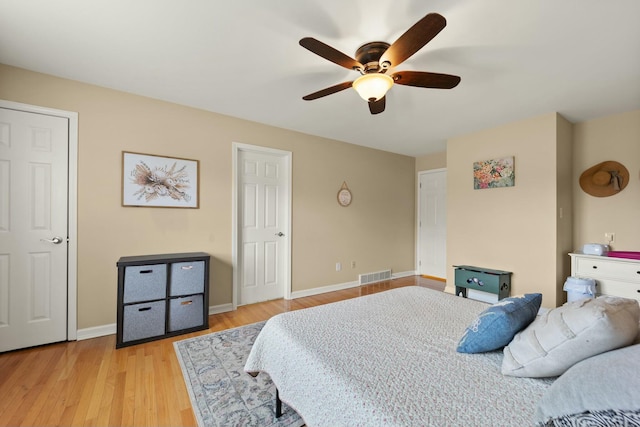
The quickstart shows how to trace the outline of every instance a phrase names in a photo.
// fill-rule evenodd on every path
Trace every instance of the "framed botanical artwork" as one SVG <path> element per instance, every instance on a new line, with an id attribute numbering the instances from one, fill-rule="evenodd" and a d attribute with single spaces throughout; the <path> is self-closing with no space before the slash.
<path id="1" fill-rule="evenodd" d="M 474 189 L 480 189 L 506 187 L 510 187 L 515 185 L 514 161 L 514 156 L 482 161 L 474 162 L 473 166 L 474 184 Z"/>
<path id="2" fill-rule="evenodd" d="M 122 182 L 122 205 L 136 207 L 199 208 L 199 161 L 195 160 L 129 152 L 122 152 L 123 173 Z"/>

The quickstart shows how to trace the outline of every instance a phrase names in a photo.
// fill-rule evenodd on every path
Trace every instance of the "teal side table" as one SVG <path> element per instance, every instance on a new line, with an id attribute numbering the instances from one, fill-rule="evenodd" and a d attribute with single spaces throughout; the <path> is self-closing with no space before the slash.
<path id="1" fill-rule="evenodd" d="M 498 301 L 510 295 L 511 279 L 511 272 L 484 268 L 473 266 L 461 265 L 455 266 L 455 294 L 467 298 L 467 290 L 472 289 L 486 292 L 498 295 Z"/>

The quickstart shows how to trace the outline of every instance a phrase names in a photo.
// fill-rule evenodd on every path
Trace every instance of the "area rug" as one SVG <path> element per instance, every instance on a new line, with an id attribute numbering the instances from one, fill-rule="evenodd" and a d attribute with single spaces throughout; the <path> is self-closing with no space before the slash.
<path id="1" fill-rule="evenodd" d="M 283 415 L 279 418 L 275 418 L 275 386 L 267 374 L 261 373 L 255 378 L 244 372 L 243 368 L 254 341 L 265 321 L 249 325 L 174 342 L 174 346 L 190 397 L 195 416 L 200 427 L 221 426 L 255 426 L 300 427 L 305 423 L 296 412 L 283 403 L 282 409 Z"/>

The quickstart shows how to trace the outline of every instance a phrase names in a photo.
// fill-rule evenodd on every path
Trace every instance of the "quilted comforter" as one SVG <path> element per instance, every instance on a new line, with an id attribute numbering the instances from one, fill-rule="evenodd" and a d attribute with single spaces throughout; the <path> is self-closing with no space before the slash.
<path id="1" fill-rule="evenodd" d="M 411 286 L 307 309 L 284 313 L 270 318 L 257 338 L 245 366 L 248 373 L 267 372 L 279 390 L 281 400 L 297 411 L 309 426 L 530 426 L 535 405 L 552 380 L 509 377 L 500 374 L 502 351 L 479 354 L 461 354 L 456 352 L 456 346 L 465 329 L 487 305 L 483 303 L 420 287 Z"/>

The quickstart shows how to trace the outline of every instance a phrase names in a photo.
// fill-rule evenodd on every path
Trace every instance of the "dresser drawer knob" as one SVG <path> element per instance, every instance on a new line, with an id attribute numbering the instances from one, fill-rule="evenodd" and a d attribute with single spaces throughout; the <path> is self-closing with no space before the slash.
<path id="1" fill-rule="evenodd" d="M 595 265 L 591 267 L 594 269 L 595 269 L 599 268 Z"/>

